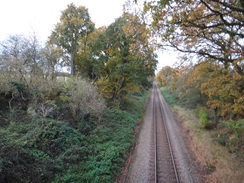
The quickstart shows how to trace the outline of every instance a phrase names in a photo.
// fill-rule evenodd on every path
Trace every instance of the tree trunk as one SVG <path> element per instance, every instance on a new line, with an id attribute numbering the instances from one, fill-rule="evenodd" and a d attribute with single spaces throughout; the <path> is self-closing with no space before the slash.
<path id="1" fill-rule="evenodd" d="M 76 54 L 72 53 L 71 54 L 71 75 L 74 76 L 75 74 L 75 70 L 74 59 L 74 55 Z"/>
<path id="2" fill-rule="evenodd" d="M 214 123 L 217 124 L 218 120 L 218 108 L 214 108 Z"/>

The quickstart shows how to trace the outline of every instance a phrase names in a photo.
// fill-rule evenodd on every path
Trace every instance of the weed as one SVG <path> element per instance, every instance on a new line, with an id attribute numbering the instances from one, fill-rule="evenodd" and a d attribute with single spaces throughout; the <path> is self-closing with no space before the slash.
<path id="1" fill-rule="evenodd" d="M 228 135 L 225 133 L 222 132 L 218 133 L 212 135 L 213 140 L 223 146 L 225 146 L 227 143 L 228 139 Z"/>
<path id="2" fill-rule="evenodd" d="M 202 107 L 198 106 L 197 110 L 198 110 L 199 123 L 201 128 L 204 129 L 211 129 L 213 128 L 215 124 L 211 121 L 209 119 L 208 109 L 206 107 Z"/>
<path id="3" fill-rule="evenodd" d="M 206 166 L 208 174 L 209 173 L 213 173 L 216 169 L 216 167 L 212 165 L 207 162 Z"/>

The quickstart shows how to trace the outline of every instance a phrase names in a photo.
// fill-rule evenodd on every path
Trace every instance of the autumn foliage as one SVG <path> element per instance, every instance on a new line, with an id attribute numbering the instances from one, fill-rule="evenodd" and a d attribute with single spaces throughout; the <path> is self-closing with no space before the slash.
<path id="1" fill-rule="evenodd" d="M 179 91 L 179 99 L 183 99 L 185 104 L 192 107 L 198 104 L 204 105 L 213 110 L 215 117 L 219 116 L 223 119 L 233 118 L 238 119 L 242 119 L 244 114 L 243 97 L 244 83 L 243 46 L 244 18 L 243 14 L 244 10 L 244 6 L 243 2 L 238 0 L 222 1 L 212 0 L 214 1 L 204 0 L 189 1 L 191 0 L 181 1 L 154 0 L 145 3 L 144 10 L 144 14 L 151 14 L 150 24 L 152 29 L 157 37 L 161 39 L 158 47 L 170 47 L 181 53 L 184 59 L 180 60 L 175 68 L 171 68 L 165 67 L 158 73 L 157 78 L 161 85 L 170 87 L 172 91 Z"/>
<path id="2" fill-rule="evenodd" d="M 109 26 L 96 28 L 89 15 L 88 9 L 82 6 L 77 7 L 72 2 L 61 14 L 60 20 L 57 24 L 45 45 L 41 44 L 34 33 L 29 37 L 18 35 L 9 36 L 6 40 L 0 43 L 0 174 L 0 182 L 113 182 L 116 176 L 120 173 L 122 164 L 131 145 L 135 126 L 137 121 L 142 115 L 146 94 L 153 82 L 147 79 L 153 76 L 157 62 L 153 47 L 150 42 L 150 31 L 140 17 L 134 14 L 125 13 Z"/>
<path id="3" fill-rule="evenodd" d="M 171 75 L 165 75 L 165 67 L 157 74 L 157 78 L 158 82 L 162 85 L 170 87 L 172 91 L 177 89 L 179 92 L 179 97 L 183 98 L 189 93 L 191 94 L 191 98 L 198 97 L 198 101 L 195 101 L 195 106 L 198 104 L 206 104 L 210 108 L 218 111 L 219 115 L 225 118 L 233 117 L 240 118 L 244 117 L 244 106 L 243 104 L 244 100 L 243 95 L 244 97 L 244 77 L 240 75 L 230 68 L 226 70 L 222 64 L 214 64 L 210 62 L 204 62 L 194 65 L 190 65 L 182 67 L 175 69 L 171 68 L 172 72 L 173 71 Z M 206 98 L 206 101 L 199 100 L 202 98 Z"/>
<path id="4" fill-rule="evenodd" d="M 146 13 L 150 12 L 152 18 L 151 21 L 151 26 L 154 31 L 161 40 L 160 45 L 161 47 L 168 46 L 173 48 L 183 53 L 186 53 L 186 57 L 190 58 L 197 55 L 198 59 L 203 59 L 208 58 L 223 64 L 225 67 L 232 66 L 235 71 L 241 75 L 244 75 L 243 68 L 243 58 L 244 18 L 244 13 L 243 15 L 244 8 L 243 1 L 239 0 L 230 0 L 226 1 L 220 0 L 198 0 L 194 1 L 190 0 L 182 1 L 174 0 L 170 1 L 166 0 L 153 0 L 146 3 L 145 8 L 144 7 Z"/>

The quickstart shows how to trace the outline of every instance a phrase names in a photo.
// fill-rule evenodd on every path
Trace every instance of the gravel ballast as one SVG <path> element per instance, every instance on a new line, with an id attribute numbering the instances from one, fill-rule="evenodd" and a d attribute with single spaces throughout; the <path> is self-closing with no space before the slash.
<path id="1" fill-rule="evenodd" d="M 151 95 L 151 99 L 146 108 L 145 112 L 142 126 L 141 131 L 138 138 L 134 154 L 133 155 L 132 160 L 127 177 L 126 182 L 129 183 L 144 183 L 151 182 L 151 178 L 154 173 L 153 163 L 154 165 L 153 146 L 153 104 L 152 99 L 153 95 Z M 194 160 L 191 156 L 190 150 L 183 139 L 182 134 L 181 125 L 177 124 L 174 119 L 172 111 L 170 110 L 170 106 L 167 104 L 162 95 L 160 96 L 164 110 L 164 114 L 167 125 L 172 146 L 177 166 L 178 171 L 180 178 L 180 182 L 187 182 L 185 183 L 195 182 L 193 183 L 201 182 L 196 168 Z"/>

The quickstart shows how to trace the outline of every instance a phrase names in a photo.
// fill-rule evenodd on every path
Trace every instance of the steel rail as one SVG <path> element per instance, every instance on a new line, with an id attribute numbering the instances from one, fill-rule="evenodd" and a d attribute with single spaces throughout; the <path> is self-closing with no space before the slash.
<path id="1" fill-rule="evenodd" d="M 171 143 L 167 126 L 163 109 L 163 106 L 162 101 L 159 94 L 160 90 L 159 92 L 158 86 L 154 86 L 154 92 L 153 109 L 154 128 L 154 132 L 155 152 L 155 183 L 157 183 L 158 179 L 157 181 L 157 139 L 156 135 L 157 131 L 156 132 L 157 123 L 155 119 L 158 119 L 156 118 L 155 101 L 155 92 L 158 97 L 160 102 L 159 106 L 160 108 L 160 112 L 163 119 L 163 124 L 165 131 L 166 136 L 168 145 L 169 147 L 170 155 L 173 166 L 174 171 L 176 180 L 177 183 L 180 183 L 179 177 L 176 166 L 175 160 Z"/>
<path id="2" fill-rule="evenodd" d="M 154 158 L 155 164 L 155 177 L 154 175 L 155 179 L 155 183 L 156 183 L 158 182 L 157 177 L 157 120 L 156 113 L 155 104 L 156 106 L 155 101 L 155 95 L 156 91 L 154 86 L 153 95 L 154 93 L 153 98 L 153 113 L 154 129 L 154 152 L 155 150 L 154 154 L 155 160 Z"/>

